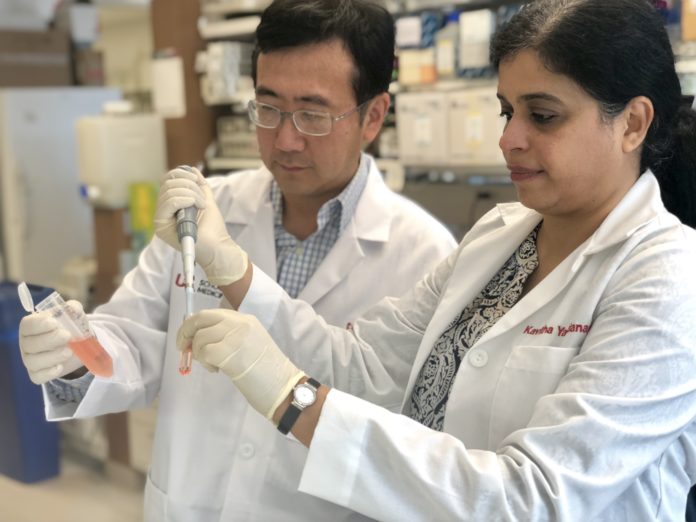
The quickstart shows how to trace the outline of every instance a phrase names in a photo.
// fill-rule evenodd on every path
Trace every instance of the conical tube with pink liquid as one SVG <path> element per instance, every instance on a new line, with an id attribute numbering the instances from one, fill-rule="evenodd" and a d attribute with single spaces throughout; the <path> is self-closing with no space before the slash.
<path id="1" fill-rule="evenodd" d="M 85 314 L 81 311 L 69 306 L 56 291 L 35 306 L 37 311 L 47 311 L 71 334 L 71 338 L 67 343 L 75 355 L 87 368 L 93 374 L 102 377 L 110 377 L 113 373 L 113 363 L 111 357 L 100 344 L 90 327 Z"/>

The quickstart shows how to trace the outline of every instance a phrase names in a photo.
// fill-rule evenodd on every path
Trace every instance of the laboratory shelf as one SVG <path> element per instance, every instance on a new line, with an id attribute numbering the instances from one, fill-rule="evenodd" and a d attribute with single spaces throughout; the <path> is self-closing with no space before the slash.
<path id="1" fill-rule="evenodd" d="M 469 11 L 481 9 L 492 9 L 507 5 L 522 4 L 522 0 L 472 0 L 468 1 L 436 0 L 401 0 L 395 8 L 390 9 L 394 15 L 408 15 L 417 14 L 421 12 L 435 10 L 448 10 Z"/>
<path id="2" fill-rule="evenodd" d="M 205 2 L 201 6 L 201 14 L 205 16 L 240 15 L 245 14 L 257 14 L 264 10 L 271 2 L 271 0 L 235 0 L 233 1 Z"/>
<path id="3" fill-rule="evenodd" d="M 216 21 L 211 21 L 201 16 L 198 21 L 198 28 L 201 38 L 208 40 L 228 38 L 239 40 L 253 40 L 255 31 L 260 21 L 260 16 L 252 15 Z"/>
<path id="4" fill-rule="evenodd" d="M 218 157 L 207 158 L 206 162 L 209 169 L 218 171 L 221 170 L 241 170 L 252 169 L 261 167 L 262 163 L 261 158 L 240 158 Z"/>
<path id="5" fill-rule="evenodd" d="M 390 94 L 397 94 L 403 92 L 448 92 L 471 88 L 488 87 L 497 86 L 497 77 L 488 77 L 486 78 L 459 78 L 443 80 L 439 80 L 433 83 L 423 84 L 413 84 L 405 85 L 401 84 L 397 81 L 392 82 L 389 87 Z"/>

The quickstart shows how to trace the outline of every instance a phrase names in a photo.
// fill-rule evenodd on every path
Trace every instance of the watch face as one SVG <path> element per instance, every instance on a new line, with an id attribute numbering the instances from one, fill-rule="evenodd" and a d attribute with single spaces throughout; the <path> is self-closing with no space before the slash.
<path id="1" fill-rule="evenodd" d="M 297 386 L 294 390 L 294 401 L 298 403 L 302 408 L 309 406 L 315 402 L 316 398 L 316 394 L 314 390 L 305 384 L 302 384 Z"/>

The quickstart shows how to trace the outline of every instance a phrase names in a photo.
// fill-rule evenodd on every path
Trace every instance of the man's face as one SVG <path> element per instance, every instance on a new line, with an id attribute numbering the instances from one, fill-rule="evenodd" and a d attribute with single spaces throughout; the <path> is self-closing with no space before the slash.
<path id="1" fill-rule="evenodd" d="M 262 159 L 275 178 L 286 198 L 294 196 L 328 200 L 338 194 L 350 181 L 358 168 L 362 144 L 374 138 L 373 125 L 361 121 L 360 114 L 357 110 L 345 118 L 334 122 L 331 134 L 324 136 L 309 136 L 299 132 L 290 117 L 286 116 L 275 130 L 257 127 L 257 136 Z M 351 56 L 338 39 L 326 42 L 259 54 L 257 63 L 256 100 L 287 112 L 303 109 L 326 112 L 335 117 L 353 109 L 357 104 L 352 85 L 352 80 L 355 68 Z"/>

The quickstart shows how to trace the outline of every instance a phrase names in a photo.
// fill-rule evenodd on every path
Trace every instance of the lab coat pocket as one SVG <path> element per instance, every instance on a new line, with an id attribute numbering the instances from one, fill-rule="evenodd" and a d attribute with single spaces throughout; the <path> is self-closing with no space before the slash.
<path id="1" fill-rule="evenodd" d="M 492 405 L 489 447 L 498 448 L 503 439 L 511 433 L 526 426 L 531 418 L 536 403 L 542 396 L 552 393 L 567 370 L 570 362 L 577 352 L 576 347 L 537 346 L 514 346 L 502 370 L 496 388 Z"/>

